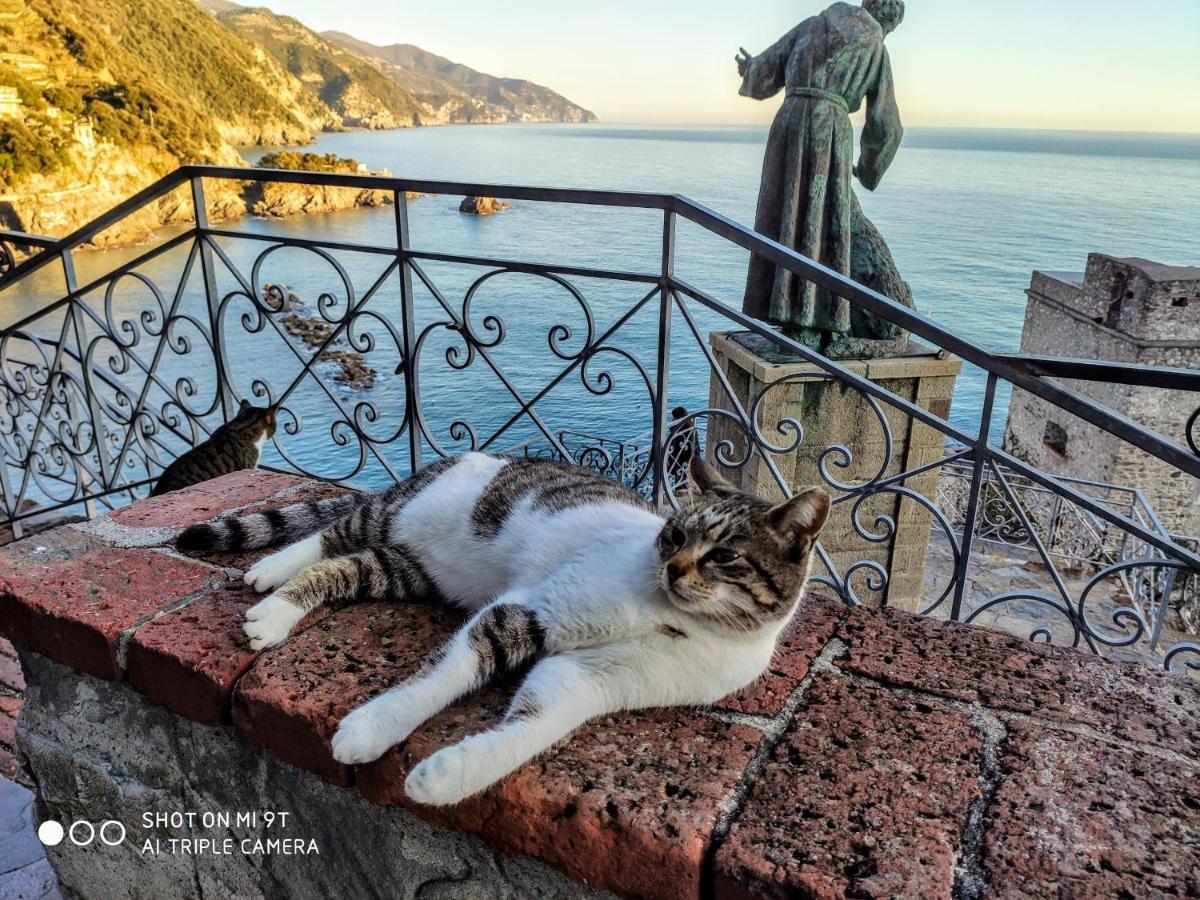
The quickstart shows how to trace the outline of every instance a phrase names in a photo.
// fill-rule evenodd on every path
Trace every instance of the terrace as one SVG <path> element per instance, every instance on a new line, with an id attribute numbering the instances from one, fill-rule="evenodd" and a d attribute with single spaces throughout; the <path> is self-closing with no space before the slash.
<path id="1" fill-rule="evenodd" d="M 765 490 L 788 494 L 795 457 L 807 453 L 843 517 L 836 551 L 821 547 L 811 592 L 767 679 L 713 712 L 680 711 L 610 717 L 459 811 L 372 818 L 398 856 L 405 839 L 436 848 L 440 878 L 468 858 L 466 879 L 511 892 L 522 877 L 458 838 L 461 831 L 550 867 L 527 870 L 551 894 L 576 890 L 550 871 L 624 895 L 977 894 L 987 887 L 1085 893 L 1195 891 L 1200 645 L 1183 633 L 1176 609 L 1193 597 L 1200 564 L 1193 541 L 1172 536 L 1137 491 L 1043 472 L 1002 447 L 1003 403 L 1017 387 L 1190 480 L 1200 475 L 1193 435 L 1200 375 L 1191 370 L 997 354 L 683 197 L 282 171 L 184 167 L 61 242 L 1 233 L 0 240 L 45 247 L 0 276 L 1 444 L 0 515 L 17 537 L 55 514 L 85 519 L 5 548 L 0 623 L 24 658 L 31 700 L 18 731 L 38 781 L 40 810 L 83 814 L 72 768 L 94 771 L 107 792 L 123 779 L 184 801 L 169 783 L 193 777 L 190 740 L 220 761 L 217 774 L 194 781 L 192 799 L 234 807 L 236 772 L 252 772 L 249 807 L 269 808 L 293 794 L 340 823 L 364 805 L 352 792 L 330 793 L 324 782 L 354 786 L 370 802 L 407 804 L 399 789 L 411 762 L 496 712 L 491 693 L 427 727 L 376 765 L 347 770 L 327 755 L 331 722 L 363 692 L 402 675 L 449 625 L 436 610 L 359 607 L 314 623 L 282 647 L 258 656 L 241 645 L 236 621 L 247 600 L 225 584 L 249 559 L 182 559 L 167 548 L 177 529 L 229 509 L 390 482 L 439 456 L 475 449 L 558 456 L 628 481 L 661 507 L 687 502 L 678 454 L 692 443 L 731 472 L 754 470 Z M 934 360 L 962 366 L 952 404 L 932 405 L 897 392 L 861 364 L 828 359 L 746 316 L 727 301 L 752 251 L 907 329 Z M 388 242 L 361 243 L 327 216 L 328 236 L 255 221 L 222 228 L 208 222 L 206 191 L 225 179 L 388 191 L 392 202 Z M 412 194 L 495 196 L 579 222 L 562 237 L 564 263 L 517 259 L 526 219 L 496 220 L 494 255 L 423 244 Z M 242 399 L 280 404 L 281 428 L 261 470 L 166 498 L 142 500 L 162 467 L 213 430 Z M 154 203 L 192 204 L 195 221 L 112 265 L 78 248 Z M 749 394 L 734 380 L 719 347 L 727 332 L 750 332 L 810 366 Z M 1083 394 L 1084 382 L 1175 392 L 1180 420 L 1174 434 L 1154 433 Z M 834 384 L 858 406 L 843 422 L 800 421 L 773 401 L 780 391 L 818 382 Z M 342 350 L 375 373 L 370 387 L 347 385 L 329 352 Z M 913 522 L 925 523 L 921 559 L 906 555 L 897 537 Z M 300 341 L 282 321 L 299 311 L 323 327 Z M 65 851 L 53 859 L 65 884 L 88 875 Z M 906 579 L 921 586 L 902 613 L 888 588 Z M 233 865 L 218 872 L 196 869 L 228 886 L 251 876 Z M 611 264 L 580 263 L 574 233 Z M 137 804 L 112 796 L 129 820 Z"/>

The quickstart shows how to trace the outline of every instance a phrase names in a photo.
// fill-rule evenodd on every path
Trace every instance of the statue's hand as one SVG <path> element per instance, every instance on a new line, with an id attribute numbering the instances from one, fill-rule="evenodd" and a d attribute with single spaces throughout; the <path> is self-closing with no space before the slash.
<path id="1" fill-rule="evenodd" d="M 738 69 L 739 76 L 745 77 L 745 76 L 753 57 L 744 47 L 739 47 L 739 52 L 735 59 Z"/>

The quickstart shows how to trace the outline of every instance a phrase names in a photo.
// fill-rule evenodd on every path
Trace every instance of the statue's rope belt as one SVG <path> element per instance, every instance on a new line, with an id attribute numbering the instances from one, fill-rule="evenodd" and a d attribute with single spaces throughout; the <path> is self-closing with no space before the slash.
<path id="1" fill-rule="evenodd" d="M 813 87 L 795 87 L 787 90 L 786 97 L 804 97 L 831 102 L 840 107 L 848 114 L 849 106 L 845 98 L 839 94 L 825 89 Z"/>

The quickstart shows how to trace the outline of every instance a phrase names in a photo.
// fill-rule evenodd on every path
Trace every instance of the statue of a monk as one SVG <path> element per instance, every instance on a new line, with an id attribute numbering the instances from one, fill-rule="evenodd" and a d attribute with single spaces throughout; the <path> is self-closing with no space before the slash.
<path id="1" fill-rule="evenodd" d="M 851 185 L 852 173 L 868 190 L 874 190 L 894 157 L 903 133 L 893 89 L 892 73 L 884 39 L 904 18 L 904 0 L 863 0 L 861 8 L 841 1 L 805 20 L 757 57 L 742 49 L 736 59 L 743 82 L 739 93 L 761 101 L 785 89 L 785 99 L 772 124 L 765 153 L 755 224 L 758 232 L 911 306 L 911 294 L 898 273 L 882 238 L 861 211 Z M 808 345 L 838 355 L 876 355 L 902 348 L 905 339 L 899 329 L 783 268 L 756 255 L 751 257 L 743 308 L 750 315 L 782 326 L 785 333 Z M 853 162 L 853 130 L 849 116 L 866 101 L 866 113 L 857 164 Z"/>

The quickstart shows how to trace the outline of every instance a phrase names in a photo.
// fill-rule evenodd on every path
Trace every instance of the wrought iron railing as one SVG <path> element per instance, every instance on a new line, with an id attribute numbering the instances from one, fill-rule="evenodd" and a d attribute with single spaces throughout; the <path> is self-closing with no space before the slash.
<path id="1" fill-rule="evenodd" d="M 1152 432 L 1062 383 L 1059 378 L 1200 392 L 1200 373 L 1186 370 L 997 354 L 687 198 L 671 195 L 440 182 L 362 175 L 190 166 L 176 171 L 0 277 L 0 307 L 11 321 L 0 333 L 1 518 L 14 526 L 48 510 L 119 504 L 141 494 L 178 452 L 206 436 L 243 398 L 280 404 L 272 465 L 334 480 L 358 482 L 402 477 L 432 457 L 470 449 L 495 450 L 536 438 L 550 454 L 593 464 L 638 482 L 662 506 L 681 502 L 668 452 L 686 429 L 708 439 L 708 453 L 730 469 L 761 461 L 779 493 L 791 489 L 778 464 L 804 444 L 804 421 L 770 414 L 772 395 L 788 378 L 741 397 L 717 362 L 706 332 L 717 329 L 750 331 L 814 366 L 802 379 L 824 378 L 863 398 L 887 451 L 879 468 L 854 479 L 855 435 L 820 450 L 819 472 L 866 548 L 884 546 L 896 536 L 896 517 L 870 512 L 872 498 L 888 497 L 924 508 L 951 558 L 944 582 L 926 590 L 919 611 L 964 621 L 985 621 L 994 610 L 1016 603 L 1045 614 L 1029 635 L 1104 653 L 1148 645 L 1156 627 L 1136 601 L 1111 604 L 1131 578 L 1159 580 L 1200 572 L 1200 556 L 1158 529 L 995 446 L 993 406 L 1000 386 L 1016 386 L 1168 464 L 1183 478 L 1200 478 L 1200 458 L 1185 444 L 1187 411 L 1181 411 L 1180 439 Z M 983 373 L 978 423 L 965 428 L 746 316 L 676 269 L 679 223 L 708 240 L 755 253 L 896 324 Z M 453 253 L 420 245 L 408 216 L 408 193 L 469 195 L 653 214 L 655 263 L 614 268 Z M 208 221 L 205 184 L 222 179 L 386 190 L 394 203 L 389 242 L 365 243 L 215 227 Z M 1146 551 L 1107 563 L 1076 588 L 1060 571 L 1062 560 L 1032 526 L 1013 480 L 1020 478 Z M 981 595 L 967 575 L 993 497 L 1006 498 L 1045 568 L 1046 585 Z M 179 190 L 189 191 L 195 223 L 96 277 L 78 279 L 74 252 L 125 217 Z M 562 294 L 570 315 L 539 306 L 533 323 L 544 337 L 545 380 L 528 385 L 529 367 L 504 357 L 511 338 L 506 322 L 524 307 L 515 301 L 499 312 L 480 313 L 481 297 L 502 278 L 530 277 Z M 557 393 L 569 383 L 580 398 L 618 404 L 625 434 L 649 433 L 648 443 L 622 439 L 598 452 L 572 445 L 572 431 L 555 424 Z M 320 327 L 298 342 L 283 321 L 295 308 L 287 290 L 266 281 L 269 268 L 288 252 L 306 253 L 326 269 L 323 285 L 293 284 Z M 852 604 L 886 585 L 891 573 L 874 558 L 841 566 L 820 547 L 814 579 Z M 897 471 L 890 457 L 896 420 L 933 429 L 944 436 L 950 454 Z M 911 484 L 948 466 L 970 470 L 959 522 Z M 368 359 L 382 381 L 373 390 L 350 391 L 328 371 L 335 350 Z M 712 395 L 683 397 L 693 412 L 674 418 L 669 395 L 682 381 L 681 357 L 710 372 Z M 1153 658 L 1169 669 L 1200 673 L 1200 644 L 1180 639 L 1155 648 Z M 584 294 L 581 283 L 633 290 L 635 299 L 600 303 Z M 435 396 L 427 369 L 435 363 L 451 371 L 455 390 Z M 1101 584 L 1113 586 L 1101 622 L 1094 604 Z M 485 372 L 493 389 L 485 401 L 473 384 Z M 60 289 L 32 290 L 57 273 Z M 733 428 L 739 440 L 711 437 Z"/>
<path id="2" fill-rule="evenodd" d="M 17 265 L 17 254 L 31 255 L 45 249 L 51 248 L 57 243 L 56 239 L 50 237 L 5 229 L 0 229 L 0 279 L 7 277 Z"/>
<path id="3" fill-rule="evenodd" d="M 974 524 L 975 538 L 1037 562 L 1039 545 L 1055 560 L 1091 574 L 1125 563 L 1148 558 L 1166 558 L 1161 550 L 1138 539 L 1137 535 L 1071 503 L 1070 499 L 998 464 L 1006 483 L 986 472 Z M 1146 573 L 1135 570 L 1120 570 L 1117 580 L 1123 600 L 1136 607 L 1150 624 L 1149 647 L 1157 647 L 1171 609 L 1186 617 L 1196 604 L 1196 577 L 1193 573 L 1155 570 L 1156 578 L 1137 577 Z M 1077 492 L 1087 495 L 1142 528 L 1195 552 L 1195 540 L 1170 535 L 1139 489 L 1082 479 L 1061 476 L 1057 479 Z M 961 533 L 971 489 L 972 469 L 962 461 L 953 461 L 942 467 L 938 484 L 938 504 Z"/>

